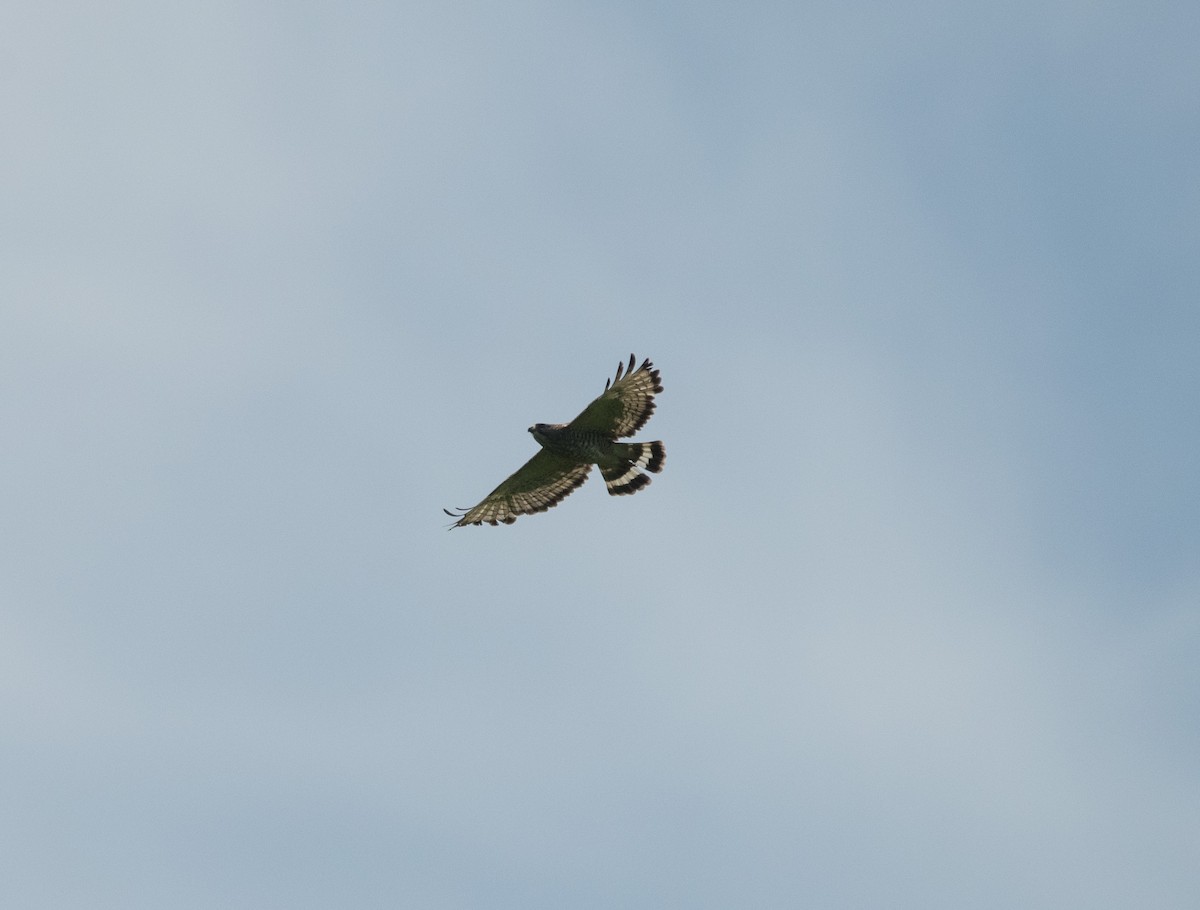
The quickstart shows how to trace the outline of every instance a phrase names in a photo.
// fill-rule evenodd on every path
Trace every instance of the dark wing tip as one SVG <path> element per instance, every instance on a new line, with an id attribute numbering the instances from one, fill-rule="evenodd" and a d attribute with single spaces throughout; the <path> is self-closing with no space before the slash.
<path id="1" fill-rule="evenodd" d="M 623 375 L 627 377 L 637 370 L 646 369 L 652 366 L 648 358 L 644 361 L 639 368 L 636 364 L 636 355 L 632 352 L 627 364 L 623 361 L 618 364 L 614 378 L 606 379 L 605 391 L 621 380 Z"/>

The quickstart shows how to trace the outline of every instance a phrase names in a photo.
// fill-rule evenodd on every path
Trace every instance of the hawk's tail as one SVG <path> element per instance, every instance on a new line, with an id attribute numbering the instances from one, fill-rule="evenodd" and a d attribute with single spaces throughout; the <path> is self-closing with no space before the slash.
<path id="1" fill-rule="evenodd" d="M 650 483 L 650 478 L 647 474 L 641 473 L 641 469 L 653 473 L 661 472 L 665 459 L 665 449 L 661 440 L 647 443 L 620 443 L 615 446 L 617 456 L 620 460 L 614 463 L 600 466 L 602 476 L 610 495 L 624 495 L 634 493 Z"/>

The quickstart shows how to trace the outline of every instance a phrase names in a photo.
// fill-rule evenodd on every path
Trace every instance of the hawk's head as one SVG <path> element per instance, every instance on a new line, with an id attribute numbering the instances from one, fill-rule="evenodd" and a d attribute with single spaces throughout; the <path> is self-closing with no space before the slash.
<path id="1" fill-rule="evenodd" d="M 537 423 L 528 428 L 528 432 L 542 445 L 546 444 L 548 436 L 552 435 L 555 430 L 560 428 L 561 425 L 555 425 L 543 423 Z"/>

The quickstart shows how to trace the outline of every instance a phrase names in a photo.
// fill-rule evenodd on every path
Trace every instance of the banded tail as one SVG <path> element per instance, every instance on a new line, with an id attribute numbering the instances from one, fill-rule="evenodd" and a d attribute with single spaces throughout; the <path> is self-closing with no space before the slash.
<path id="1" fill-rule="evenodd" d="M 622 495 L 633 494 L 649 484 L 651 479 L 647 474 L 641 473 L 641 469 L 653 473 L 661 473 L 665 459 L 665 449 L 661 440 L 645 443 L 619 443 L 614 446 L 614 453 L 619 460 L 608 464 L 600 463 L 600 469 L 609 495 Z"/>

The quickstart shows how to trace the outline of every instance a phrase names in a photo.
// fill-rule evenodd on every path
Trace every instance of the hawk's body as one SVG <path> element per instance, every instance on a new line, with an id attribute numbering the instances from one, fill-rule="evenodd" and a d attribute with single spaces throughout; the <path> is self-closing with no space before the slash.
<path id="1" fill-rule="evenodd" d="M 536 424 L 528 429 L 542 449 L 475 507 L 450 516 L 458 519 L 453 526 L 511 523 L 520 515 L 543 511 L 557 504 L 584 482 L 593 464 L 599 466 L 610 495 L 631 494 L 650 483 L 650 477 L 641 470 L 660 473 L 666 456 L 662 442 L 624 443 L 616 440 L 632 435 L 646 423 L 655 409 L 653 395 L 663 391 L 659 374 L 647 358 L 635 371 L 635 359 L 632 354 L 628 366 L 619 364 L 615 379 L 606 384 L 606 390 L 569 424 Z"/>

